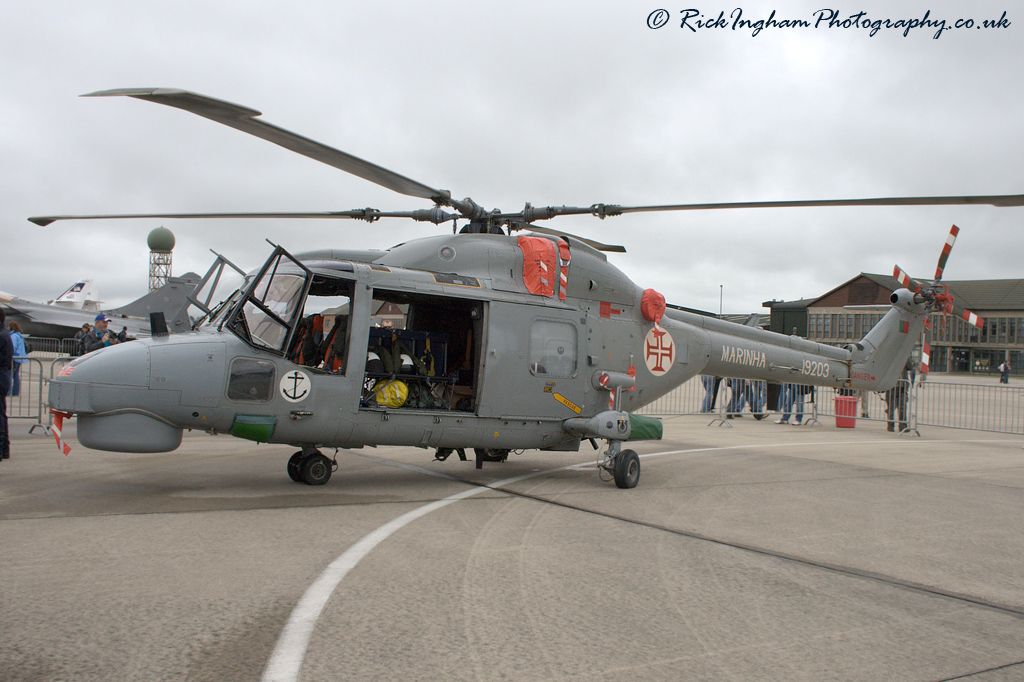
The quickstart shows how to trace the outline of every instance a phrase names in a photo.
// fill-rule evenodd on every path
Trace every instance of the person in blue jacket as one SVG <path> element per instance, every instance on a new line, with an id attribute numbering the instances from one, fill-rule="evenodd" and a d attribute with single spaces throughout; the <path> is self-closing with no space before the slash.
<path id="1" fill-rule="evenodd" d="M 27 355 L 26 345 L 20 324 L 12 320 L 9 324 L 10 336 L 13 347 L 13 356 L 22 358 L 13 360 L 11 387 L 9 394 L 13 397 L 19 396 L 21 384 L 20 373 L 22 364 L 28 361 L 23 357 Z"/>
<path id="2" fill-rule="evenodd" d="M 0 460 L 9 459 L 9 443 L 8 422 L 6 408 L 7 394 L 10 388 L 11 381 L 12 363 L 14 353 L 12 340 L 5 324 L 5 313 L 0 307 Z"/>

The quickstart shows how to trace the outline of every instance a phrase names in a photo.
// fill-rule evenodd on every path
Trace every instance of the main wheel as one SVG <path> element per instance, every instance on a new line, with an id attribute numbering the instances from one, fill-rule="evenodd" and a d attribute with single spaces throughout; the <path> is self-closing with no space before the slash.
<path id="1" fill-rule="evenodd" d="M 329 480 L 332 473 L 332 461 L 321 453 L 315 453 L 302 460 L 301 467 L 301 480 L 310 485 L 325 485 Z"/>
<path id="2" fill-rule="evenodd" d="M 500 462 L 505 461 L 508 457 L 511 450 L 508 449 L 475 448 L 474 452 L 481 461 L 496 462 Z"/>
<path id="3" fill-rule="evenodd" d="M 287 465 L 287 470 L 290 478 L 296 482 L 302 482 L 301 465 L 303 457 L 302 451 L 298 451 L 289 458 Z"/>
<path id="4" fill-rule="evenodd" d="M 613 473 L 615 482 L 618 488 L 627 489 L 636 487 L 640 476 L 640 463 L 639 458 L 636 452 L 631 450 L 623 450 L 617 456 L 615 460 Z"/>

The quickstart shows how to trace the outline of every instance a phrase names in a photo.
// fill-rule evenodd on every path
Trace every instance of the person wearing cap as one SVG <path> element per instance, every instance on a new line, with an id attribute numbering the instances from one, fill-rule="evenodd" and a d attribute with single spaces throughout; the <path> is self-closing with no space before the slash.
<path id="1" fill-rule="evenodd" d="M 94 328 L 87 333 L 83 339 L 84 352 L 87 353 L 118 343 L 117 334 L 107 329 L 111 318 L 102 313 L 96 316 Z"/>

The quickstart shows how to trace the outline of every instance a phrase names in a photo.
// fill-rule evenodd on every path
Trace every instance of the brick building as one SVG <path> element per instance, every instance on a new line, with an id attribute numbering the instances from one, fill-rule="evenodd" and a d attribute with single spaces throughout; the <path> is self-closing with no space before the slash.
<path id="1" fill-rule="evenodd" d="M 979 329 L 961 319 L 936 313 L 932 315 L 932 330 L 930 334 L 931 357 L 930 370 L 936 372 L 994 373 L 1004 360 L 1009 360 L 1015 374 L 1021 374 L 1024 361 L 1024 279 L 997 280 L 943 281 L 958 304 L 985 319 L 984 329 Z M 843 345 L 860 339 L 877 323 L 889 307 L 889 296 L 900 286 L 893 276 L 862 273 L 818 298 L 792 302 L 770 301 L 762 304 L 772 310 L 772 330 L 791 334 L 796 327 L 797 334 L 810 340 L 833 345 Z"/>

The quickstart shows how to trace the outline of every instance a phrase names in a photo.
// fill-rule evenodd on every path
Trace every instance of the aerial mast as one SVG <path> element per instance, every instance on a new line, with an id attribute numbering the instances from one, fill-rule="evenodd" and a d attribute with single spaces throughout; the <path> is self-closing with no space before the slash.
<path id="1" fill-rule="evenodd" d="M 151 231 L 148 236 L 147 241 L 150 251 L 149 288 L 151 292 L 159 289 L 167 283 L 172 274 L 171 270 L 172 264 L 172 253 L 175 243 L 175 237 L 169 229 L 162 226 Z"/>

